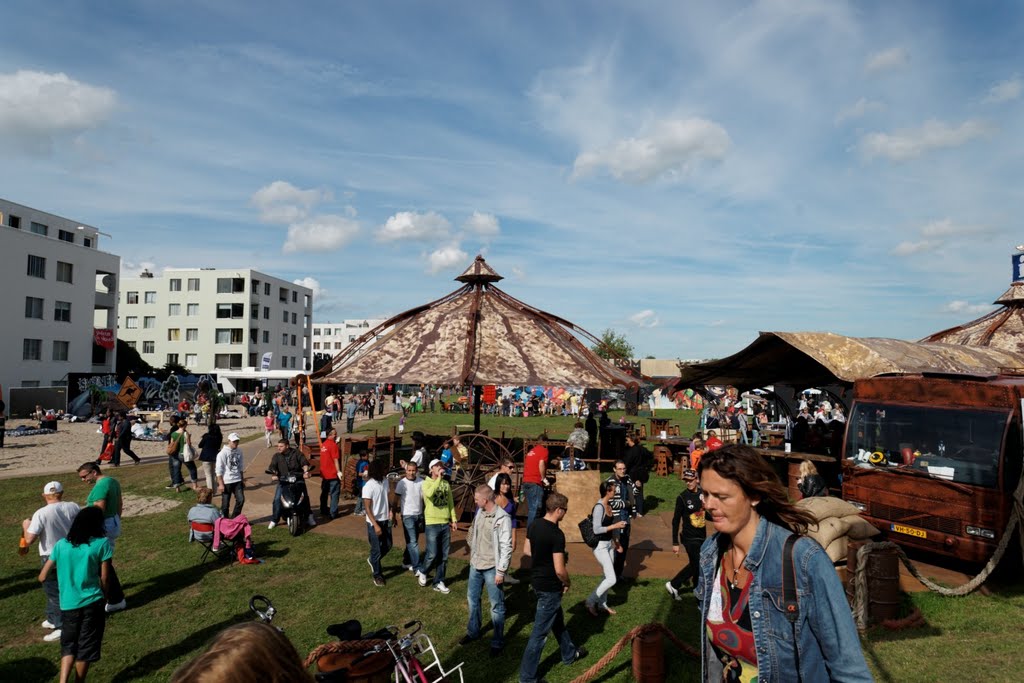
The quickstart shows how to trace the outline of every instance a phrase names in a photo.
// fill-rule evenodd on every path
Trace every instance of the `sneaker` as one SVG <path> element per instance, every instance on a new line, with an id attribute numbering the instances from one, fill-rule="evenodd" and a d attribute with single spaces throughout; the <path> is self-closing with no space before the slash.
<path id="1" fill-rule="evenodd" d="M 681 601 L 682 598 L 678 590 L 674 588 L 670 582 L 666 582 L 665 587 L 669 594 L 677 601 Z"/>
<path id="2" fill-rule="evenodd" d="M 42 628 L 51 630 L 56 628 L 56 626 L 48 620 L 44 620 L 40 625 Z"/>
<path id="3" fill-rule="evenodd" d="M 267 529 L 270 530 L 274 529 L 277 525 L 277 523 L 273 521 L 271 521 L 268 525 Z"/>
<path id="4" fill-rule="evenodd" d="M 317 526 L 317 523 L 315 517 L 311 514 L 310 513 L 307 523 L 310 528 Z"/>
<path id="5" fill-rule="evenodd" d="M 178 487 L 176 485 L 172 484 L 164 487 L 167 490 L 176 490 Z"/>
<path id="6" fill-rule="evenodd" d="M 504 583 L 511 585 L 516 585 L 520 584 L 520 580 L 511 575 L 506 575 L 503 580 Z"/>
<path id="7" fill-rule="evenodd" d="M 56 629 L 43 637 L 43 641 L 49 642 L 60 641 L 62 632 L 61 629 Z"/>
<path id="8" fill-rule="evenodd" d="M 414 569 L 413 565 L 409 564 L 403 564 L 402 566 L 404 570 L 406 570 L 413 571 Z"/>
<path id="9" fill-rule="evenodd" d="M 433 590 L 443 594 L 449 594 L 450 590 L 443 582 L 439 582 L 433 585 Z"/>
<path id="10" fill-rule="evenodd" d="M 108 613 L 112 613 L 120 611 L 126 609 L 126 600 L 122 599 L 120 602 L 112 604 L 108 603 L 105 607 L 105 611 Z"/>
<path id="11" fill-rule="evenodd" d="M 384 577 L 380 576 L 373 576 L 373 582 L 376 587 L 384 587 L 386 584 Z"/>
<path id="12" fill-rule="evenodd" d="M 416 577 L 417 575 L 418 582 L 421 587 L 425 587 L 427 584 L 427 577 L 425 573 L 421 572 L 416 572 Z"/>
<path id="13" fill-rule="evenodd" d="M 467 634 L 458 641 L 459 645 L 466 646 L 478 639 Z"/>
<path id="14" fill-rule="evenodd" d="M 572 664 L 584 658 L 589 654 L 586 648 L 581 646 L 577 648 L 572 659 L 572 661 L 568 664 Z"/>

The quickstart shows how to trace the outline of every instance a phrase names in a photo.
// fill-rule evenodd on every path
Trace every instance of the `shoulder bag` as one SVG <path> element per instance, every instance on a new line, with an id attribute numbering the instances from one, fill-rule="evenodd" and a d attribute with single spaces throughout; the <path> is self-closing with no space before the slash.
<path id="1" fill-rule="evenodd" d="M 192 462 L 195 458 L 195 451 L 190 442 L 190 437 L 187 432 L 183 432 L 183 436 L 184 444 L 183 443 L 180 459 L 184 462 Z"/>

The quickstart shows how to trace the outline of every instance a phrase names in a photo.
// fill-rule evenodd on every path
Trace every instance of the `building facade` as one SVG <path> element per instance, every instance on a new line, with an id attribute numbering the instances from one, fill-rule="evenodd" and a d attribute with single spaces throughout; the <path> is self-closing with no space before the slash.
<path id="1" fill-rule="evenodd" d="M 369 332 L 382 323 L 385 319 L 347 319 L 340 322 L 314 323 L 312 327 L 312 344 L 309 357 L 312 363 L 317 356 L 333 357 L 361 336 Z M 368 346 L 373 344 L 381 335 L 377 334 Z"/>
<path id="2" fill-rule="evenodd" d="M 68 373 L 114 372 L 116 360 L 116 329 L 120 257 L 100 250 L 100 230 L 75 221 L 0 199 L 0 277 L 7 295 L 0 300 L 0 313 L 10 326 L 0 338 L 0 353 L 4 360 L 0 367 L 0 385 L 4 388 L 66 386 Z"/>
<path id="3" fill-rule="evenodd" d="M 250 269 L 166 269 L 160 277 L 147 272 L 123 280 L 118 322 L 120 338 L 132 345 L 146 362 L 155 367 L 175 362 L 196 374 L 215 373 L 226 392 L 253 391 L 266 381 L 272 387 L 310 368 L 313 293 L 311 289 Z"/>

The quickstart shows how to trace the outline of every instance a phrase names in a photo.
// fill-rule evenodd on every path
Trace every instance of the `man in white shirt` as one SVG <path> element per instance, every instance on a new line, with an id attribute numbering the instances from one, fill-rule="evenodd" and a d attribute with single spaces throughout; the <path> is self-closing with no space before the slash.
<path id="1" fill-rule="evenodd" d="M 415 572 L 421 571 L 418 541 L 420 531 L 424 526 L 423 515 L 422 486 L 423 478 L 419 476 L 417 464 L 410 462 L 405 464 L 405 477 L 396 483 L 395 492 L 400 501 L 400 510 L 406 546 L 403 556 L 403 567 Z"/>
<path id="2" fill-rule="evenodd" d="M 373 573 L 374 586 L 383 587 L 386 583 L 382 573 L 381 561 L 390 550 L 393 544 L 391 525 L 391 513 L 388 501 L 388 484 L 385 475 L 384 463 L 380 460 L 372 460 L 369 466 L 368 478 L 363 487 L 362 492 L 370 551 L 370 555 L 367 560 Z"/>
<path id="3" fill-rule="evenodd" d="M 51 481 L 44 486 L 42 495 L 47 504 L 36 511 L 30 519 L 26 519 L 22 522 L 24 538 L 29 545 L 38 539 L 41 564 L 46 563 L 56 542 L 66 536 L 80 508 L 76 503 L 62 501 L 63 491 L 62 485 L 56 481 Z M 56 572 L 50 572 L 42 586 L 47 599 L 46 618 L 41 625 L 44 629 L 51 629 L 50 633 L 43 637 L 44 642 L 60 641 L 62 621 Z"/>
<path id="4" fill-rule="evenodd" d="M 240 439 L 238 433 L 230 433 L 228 439 L 228 443 L 218 454 L 216 459 L 215 470 L 218 481 L 218 491 L 221 495 L 221 512 L 224 517 L 228 517 L 228 510 L 231 497 L 234 496 L 235 500 L 234 508 L 230 517 L 236 517 L 240 514 L 245 501 L 243 473 L 244 469 L 242 452 L 239 446 Z"/>

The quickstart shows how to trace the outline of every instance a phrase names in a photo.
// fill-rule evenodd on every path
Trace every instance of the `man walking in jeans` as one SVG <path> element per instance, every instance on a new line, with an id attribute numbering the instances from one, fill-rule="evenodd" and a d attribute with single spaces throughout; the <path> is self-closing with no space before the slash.
<path id="1" fill-rule="evenodd" d="M 420 555 L 418 543 L 420 528 L 423 523 L 423 509 L 422 488 L 423 478 L 418 475 L 418 469 L 416 463 L 409 462 L 404 465 L 405 477 L 396 483 L 395 492 L 400 501 L 400 510 L 406 546 L 403 556 L 403 567 L 416 572 L 420 571 Z"/>
<path id="2" fill-rule="evenodd" d="M 417 574 L 419 585 L 425 587 L 427 583 L 427 577 L 435 560 L 439 560 L 433 583 L 433 590 L 447 595 L 450 591 L 444 582 L 449 551 L 451 531 L 457 530 L 457 516 L 454 508 L 451 484 L 443 478 L 444 464 L 438 459 L 433 459 L 428 466 L 430 477 L 422 483 L 422 494 L 425 508 L 426 556 Z"/>
<path id="3" fill-rule="evenodd" d="M 535 519 L 542 514 L 543 492 L 543 484 L 546 470 L 548 455 L 548 448 L 538 444 L 531 448 L 524 458 L 523 483 L 522 488 L 528 507 L 527 531 Z M 543 439 L 545 435 L 542 434 L 539 438 Z"/>
<path id="4" fill-rule="evenodd" d="M 376 587 L 383 587 L 386 583 L 382 573 L 381 561 L 390 550 L 393 543 L 391 527 L 391 515 L 388 499 L 384 463 L 380 460 L 373 460 L 369 466 L 369 476 L 362 491 L 370 550 L 369 562 L 373 575 L 373 582 Z"/>
<path id="5" fill-rule="evenodd" d="M 477 487 L 474 494 L 474 502 L 480 508 L 469 531 L 467 542 L 470 549 L 470 563 L 467 596 L 469 607 L 469 619 L 466 635 L 459 641 L 461 645 L 465 645 L 481 637 L 482 616 L 481 599 L 482 588 L 486 585 L 491 606 L 491 618 L 494 631 L 490 647 L 490 657 L 500 656 L 504 647 L 504 629 L 505 615 L 503 585 L 512 554 L 511 519 L 506 512 L 495 504 L 495 494 L 491 487 L 485 484 Z"/>
<path id="6" fill-rule="evenodd" d="M 567 499 L 563 494 L 553 493 L 548 496 L 545 505 L 546 514 L 535 522 L 528 530 L 524 553 L 532 556 L 532 586 L 537 597 L 537 606 L 533 627 L 521 662 L 519 678 L 520 683 L 543 683 L 543 679 L 537 679 L 537 671 L 547 635 L 551 631 L 558 641 L 563 664 L 570 665 L 586 656 L 588 651 L 582 647 L 576 647 L 566 629 L 562 607 L 562 597 L 571 587 L 566 565 L 565 537 L 558 525 L 567 513 Z"/>

